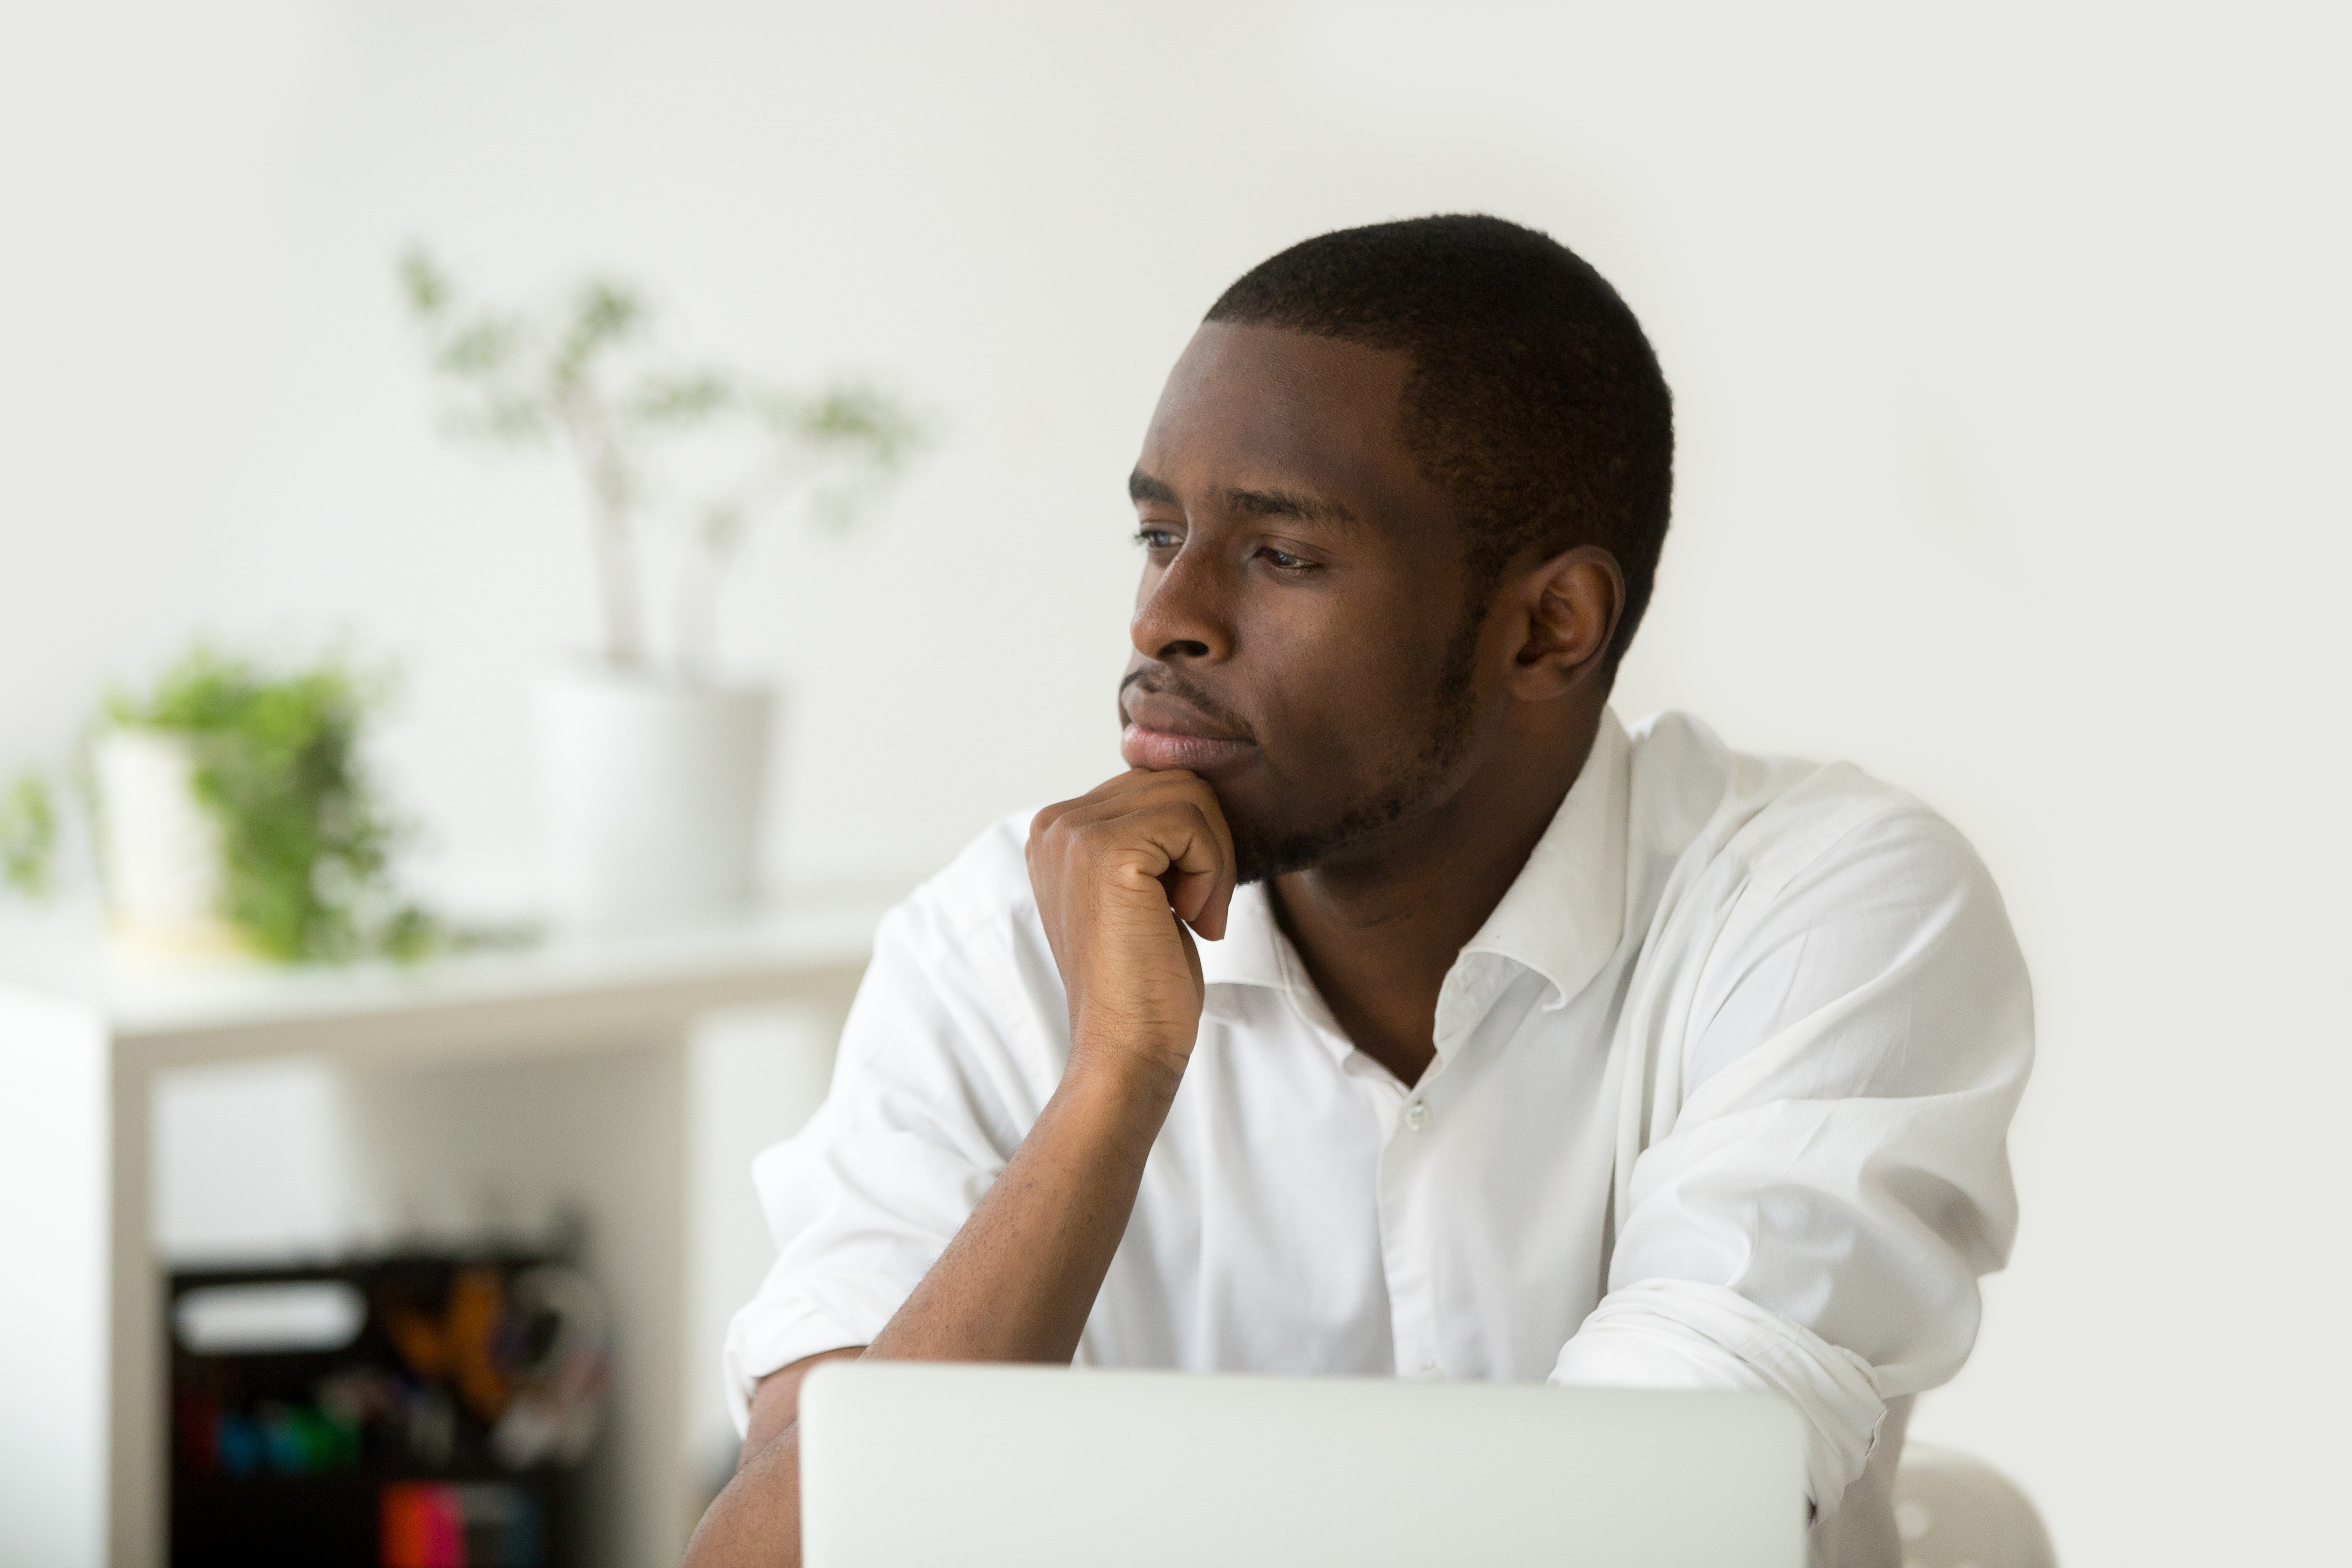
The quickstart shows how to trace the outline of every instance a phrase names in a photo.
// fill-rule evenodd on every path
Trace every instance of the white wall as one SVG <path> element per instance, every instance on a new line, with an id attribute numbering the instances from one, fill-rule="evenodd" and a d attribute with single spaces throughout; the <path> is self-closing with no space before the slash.
<path id="1" fill-rule="evenodd" d="M 868 367 L 927 398 L 950 437 L 861 542 L 769 539 L 733 598 L 732 662 L 794 687 L 778 871 L 803 881 L 919 874 L 998 812 L 1082 788 L 1115 766 L 1108 704 L 1133 568 L 1119 483 L 1166 365 L 1218 287 L 1268 251 L 1324 226 L 1434 209 L 1486 208 L 1551 228 L 1614 278 L 1654 332 L 1679 398 L 1684 476 L 1657 605 L 1622 679 L 1622 708 L 1692 707 L 1740 745 L 1853 756 L 1938 804 L 1975 837 L 2003 882 L 2037 974 L 2045 1054 L 2014 1141 L 2027 1221 L 1973 1364 L 1915 1428 L 1988 1453 L 2029 1484 L 2071 1564 L 2280 1560 L 2323 1552 L 2347 1382 L 2334 1340 L 2347 1281 L 2335 1146 L 2347 1079 L 2340 975 L 2347 492 L 2347 24 L 2326 7 L 1854 8 L 1298 5 L 816 7 L 735 4 L 14 7 L 0 33 L 0 767 L 58 756 L 106 679 L 142 675 L 195 626 L 300 642 L 344 627 L 405 658 L 413 679 L 385 763 L 436 835 L 425 872 L 457 893 L 528 885 L 533 815 L 524 710 L 532 672 L 590 632 L 585 555 L 561 475 L 496 469 L 437 444 L 387 268 L 412 235 L 502 289 L 611 263 L 660 284 L 687 340 L 786 373 Z"/>

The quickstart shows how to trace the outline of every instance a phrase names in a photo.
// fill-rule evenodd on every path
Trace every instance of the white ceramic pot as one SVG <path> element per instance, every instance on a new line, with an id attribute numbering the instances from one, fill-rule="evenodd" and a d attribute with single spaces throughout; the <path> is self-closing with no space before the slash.
<path id="1" fill-rule="evenodd" d="M 118 934 L 140 945 L 215 952 L 238 946 L 233 929 L 217 913 L 222 884 L 223 850 L 220 825 L 194 796 L 194 753 L 187 737 L 167 731 L 125 727 L 101 734 L 93 750 L 102 876 L 109 910 Z"/>
<path id="2" fill-rule="evenodd" d="M 737 913 L 750 902 L 756 880 L 759 820 L 773 701 L 767 689 L 724 687 L 607 668 L 578 667 L 549 677 L 540 690 L 541 741 L 551 888 L 557 915 L 569 923 L 608 929 L 705 922 Z"/>

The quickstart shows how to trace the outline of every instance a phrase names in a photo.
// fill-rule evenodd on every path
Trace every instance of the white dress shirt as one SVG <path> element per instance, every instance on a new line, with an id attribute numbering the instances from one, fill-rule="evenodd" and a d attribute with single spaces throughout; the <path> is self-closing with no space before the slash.
<path id="1" fill-rule="evenodd" d="M 1076 1356 L 1093 1364 L 1778 1390 L 1809 1419 L 1811 1495 L 1827 1516 L 1868 1467 L 1888 1403 L 1949 1379 L 1969 1354 L 1979 1317 L 1977 1278 L 2004 1262 L 2017 1218 L 2004 1137 L 2031 1064 L 2031 1005 L 2026 972 L 1992 880 L 1959 834 L 1916 801 L 1850 768 L 1738 755 L 1691 718 L 1665 714 L 1629 734 L 1611 713 L 1580 774 L 1517 880 L 1444 979 L 1430 1069 L 1410 1088 L 1350 1045 L 1276 925 L 1262 887 L 1237 891 L 1225 940 L 1200 944 L 1207 991 L 1201 1033 Z M 999 824 L 887 917 L 844 1035 L 832 1094 L 803 1133 L 759 1156 L 753 1174 L 781 1254 L 728 1336 L 725 1375 L 740 1424 L 757 1379 L 805 1355 L 871 1342 L 972 1211 L 1055 1089 L 1069 1049 L 1066 995 L 1036 912 L 1024 858 L 1026 816 Z"/>

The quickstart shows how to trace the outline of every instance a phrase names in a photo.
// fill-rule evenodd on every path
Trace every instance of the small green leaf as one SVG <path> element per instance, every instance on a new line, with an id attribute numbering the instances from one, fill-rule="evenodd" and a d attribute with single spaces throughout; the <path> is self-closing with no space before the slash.
<path id="1" fill-rule="evenodd" d="M 38 774 L 28 771 L 16 778 L 0 796 L 0 881 L 27 897 L 44 897 L 50 891 L 57 839 L 56 816 L 48 786 Z"/>
<path id="2" fill-rule="evenodd" d="M 723 373 L 707 370 L 667 375 L 649 375 L 643 379 L 624 405 L 626 412 L 637 421 L 647 425 L 683 428 L 698 426 L 736 404 L 738 395 L 730 378 Z"/>
<path id="3" fill-rule="evenodd" d="M 447 308 L 455 296 L 451 283 L 422 245 L 412 245 L 403 255 L 398 263 L 398 278 L 410 308 L 421 319 L 433 319 Z"/>

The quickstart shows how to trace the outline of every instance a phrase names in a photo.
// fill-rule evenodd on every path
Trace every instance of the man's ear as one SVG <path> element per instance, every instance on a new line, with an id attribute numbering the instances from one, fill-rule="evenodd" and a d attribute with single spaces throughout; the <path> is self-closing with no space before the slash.
<path id="1" fill-rule="evenodd" d="M 1548 559 L 1520 577 L 1515 595 L 1523 607 L 1525 632 L 1508 679 L 1514 694 L 1526 700 L 1542 700 L 1566 694 L 1601 672 L 1625 601 L 1624 576 L 1612 554 L 1596 546 L 1579 546 Z"/>

